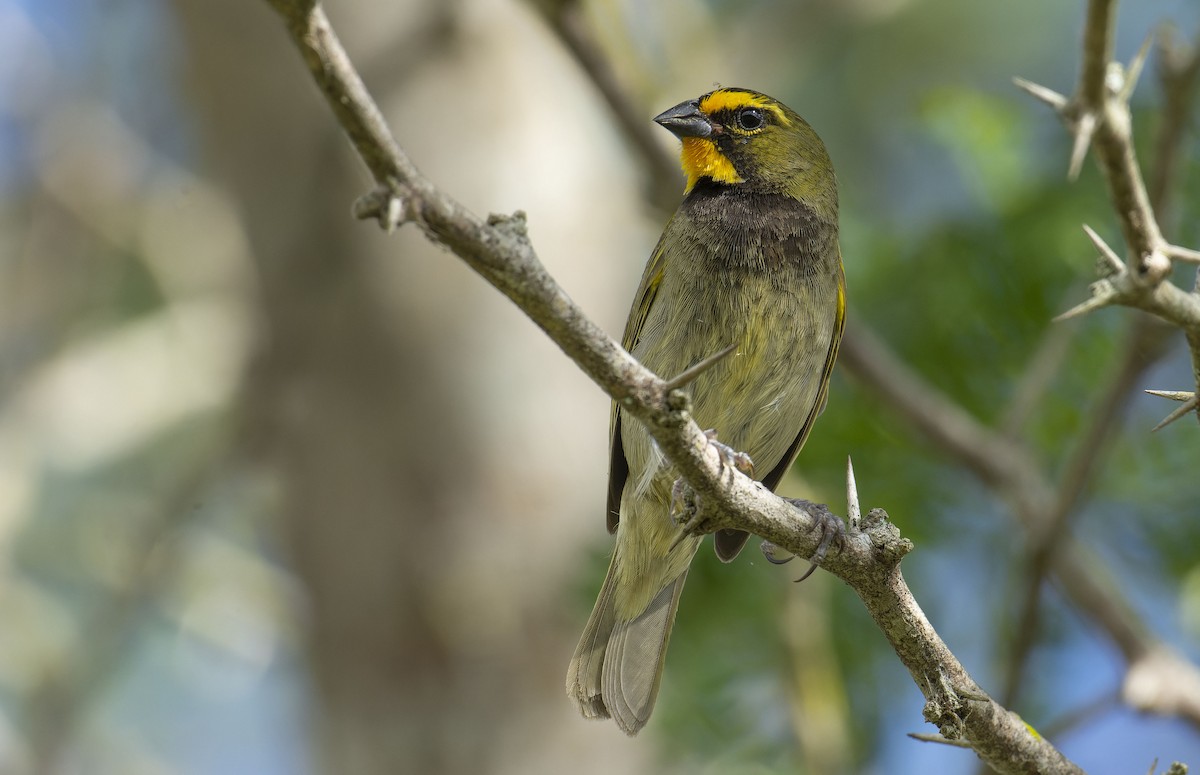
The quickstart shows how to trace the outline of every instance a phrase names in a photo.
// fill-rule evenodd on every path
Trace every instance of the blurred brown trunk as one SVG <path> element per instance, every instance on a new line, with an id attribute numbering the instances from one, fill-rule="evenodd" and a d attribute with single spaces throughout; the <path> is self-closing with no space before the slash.
<path id="1" fill-rule="evenodd" d="M 384 297 L 371 279 L 365 251 L 355 250 L 367 228 L 349 219 L 350 201 L 365 190 L 365 176 L 349 179 L 359 168 L 266 2 L 181 0 L 176 3 L 190 57 L 188 74 L 204 148 L 219 178 L 241 205 L 259 272 L 262 329 L 257 358 L 247 382 L 244 410 L 251 443 L 264 454 L 281 482 L 281 529 L 307 596 L 307 646 L 317 694 L 313 723 L 323 771 L 331 773 L 476 772 L 494 725 L 461 717 L 465 706 L 453 687 L 464 685 L 428 606 L 440 554 L 452 551 L 446 532 L 454 517 L 446 493 L 472 476 L 472 450 L 441 373 L 437 343 L 420 337 L 423 325 L 397 326 L 386 318 Z"/>

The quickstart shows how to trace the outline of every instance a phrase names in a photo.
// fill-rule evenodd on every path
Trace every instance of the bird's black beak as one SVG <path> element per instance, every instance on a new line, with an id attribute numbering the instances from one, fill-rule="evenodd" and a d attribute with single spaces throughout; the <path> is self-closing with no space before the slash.
<path id="1" fill-rule="evenodd" d="M 656 116 L 653 120 L 680 138 L 691 137 L 709 137 L 713 131 L 713 127 L 710 121 L 699 109 L 699 100 L 693 100 L 681 103 Z"/>

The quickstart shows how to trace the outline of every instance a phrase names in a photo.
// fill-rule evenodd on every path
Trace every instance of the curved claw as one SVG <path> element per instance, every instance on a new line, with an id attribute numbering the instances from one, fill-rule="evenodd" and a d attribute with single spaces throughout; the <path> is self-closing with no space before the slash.
<path id="1" fill-rule="evenodd" d="M 795 555 L 790 555 L 785 558 L 774 557 L 774 553 L 779 550 L 779 547 L 769 541 L 763 540 L 760 545 L 760 550 L 767 561 L 772 564 L 777 565 L 782 565 L 787 563 L 794 559 Z"/>
<path id="2" fill-rule="evenodd" d="M 810 566 L 800 578 L 795 579 L 793 583 L 799 583 L 804 581 L 812 575 L 819 566 L 816 561 L 810 561 Z"/>

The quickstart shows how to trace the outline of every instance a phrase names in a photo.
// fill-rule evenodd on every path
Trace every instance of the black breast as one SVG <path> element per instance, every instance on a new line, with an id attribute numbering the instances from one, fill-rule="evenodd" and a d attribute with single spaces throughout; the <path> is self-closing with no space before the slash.
<path id="1" fill-rule="evenodd" d="M 837 224 L 818 216 L 810 206 L 786 194 L 750 191 L 741 186 L 717 184 L 706 178 L 699 181 L 682 204 L 679 215 L 684 217 L 701 253 L 709 255 L 727 271 L 783 271 L 789 277 L 819 274 L 831 271 L 837 261 Z"/>

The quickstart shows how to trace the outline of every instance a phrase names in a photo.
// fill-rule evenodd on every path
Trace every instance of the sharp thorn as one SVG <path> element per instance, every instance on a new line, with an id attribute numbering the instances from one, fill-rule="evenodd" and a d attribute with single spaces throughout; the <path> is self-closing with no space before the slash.
<path id="1" fill-rule="evenodd" d="M 1067 98 L 1053 90 L 1019 77 L 1014 77 L 1013 81 L 1016 86 L 1038 100 L 1058 111 L 1062 110 L 1067 102 Z"/>
<path id="2" fill-rule="evenodd" d="M 1193 392 L 1187 391 L 1171 391 L 1147 389 L 1144 392 L 1151 395 L 1176 401 L 1187 401 L 1192 399 L 1197 395 Z"/>
<path id="3" fill-rule="evenodd" d="M 737 350 L 737 344 L 732 344 L 719 352 L 700 361 L 664 383 L 666 392 L 679 389 L 689 384 L 706 371 Z"/>
<path id="4" fill-rule="evenodd" d="M 1198 404 L 1197 398 L 1194 395 L 1165 418 L 1152 429 L 1151 432 L 1156 432 L 1195 410 Z"/>
<path id="5" fill-rule="evenodd" d="M 1128 66 L 1124 84 L 1119 95 L 1122 102 L 1128 103 L 1135 89 L 1142 72 L 1149 53 L 1156 36 L 1155 31 L 1152 30 L 1144 40 L 1141 47 Z"/>
<path id="6" fill-rule="evenodd" d="M 1068 173 L 1068 179 L 1072 181 L 1076 180 L 1081 170 L 1095 130 L 1097 122 L 1095 114 L 1090 112 L 1085 112 L 1079 118 L 1073 130 L 1074 139 Z"/>
<path id="7" fill-rule="evenodd" d="M 1106 289 L 1095 293 L 1091 298 L 1054 318 L 1052 322 L 1062 322 L 1112 304 L 1116 294 L 1111 290 L 1111 286 L 1105 283 Z"/>
<path id="8" fill-rule="evenodd" d="M 1167 245 L 1161 249 L 1169 258 L 1189 263 L 1200 263 L 1200 251 L 1195 250 L 1174 245 Z"/>
<path id="9" fill-rule="evenodd" d="M 967 748 L 971 747 L 970 743 L 960 740 L 954 740 L 946 738 L 939 734 L 917 733 L 908 733 L 908 737 L 919 741 L 940 744 L 952 747 Z"/>
<path id="10" fill-rule="evenodd" d="M 1113 269 L 1115 274 L 1122 274 L 1125 270 L 1125 266 L 1123 262 L 1120 258 L 1104 240 L 1090 227 L 1085 224 L 1083 229 L 1107 263 Z"/>
<path id="11" fill-rule="evenodd" d="M 859 530 L 861 519 L 861 509 L 852 462 L 852 460 L 848 455 L 847 462 L 847 513 L 850 530 Z"/>

